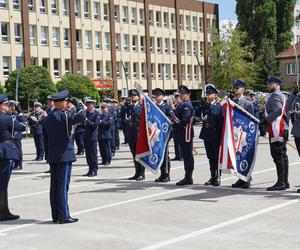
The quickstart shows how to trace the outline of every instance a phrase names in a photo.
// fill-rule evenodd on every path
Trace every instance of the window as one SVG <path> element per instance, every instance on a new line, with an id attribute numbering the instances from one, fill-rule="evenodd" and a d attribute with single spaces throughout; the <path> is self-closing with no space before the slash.
<path id="1" fill-rule="evenodd" d="M 185 52 L 185 44 L 184 40 L 182 40 L 180 41 L 181 45 L 181 54 L 183 55 Z"/>
<path id="2" fill-rule="evenodd" d="M 200 52 L 199 50 L 201 57 L 203 55 L 204 47 L 204 42 L 200 42 Z"/>
<path id="3" fill-rule="evenodd" d="M 199 20 L 199 31 L 202 32 L 203 31 L 202 26 L 203 28 L 203 18 L 200 17 Z"/>
<path id="4" fill-rule="evenodd" d="M 191 80 L 192 78 L 192 67 L 193 66 L 189 65 L 187 67 L 187 76 L 188 80 Z"/>
<path id="5" fill-rule="evenodd" d="M 122 17 L 123 23 L 128 23 L 128 7 L 126 6 L 122 6 Z"/>
<path id="6" fill-rule="evenodd" d="M 142 25 L 144 25 L 144 9 L 139 9 L 139 13 L 140 23 Z"/>
<path id="7" fill-rule="evenodd" d="M 9 75 L 10 67 L 10 57 L 3 57 L 3 76 L 7 76 Z"/>
<path id="8" fill-rule="evenodd" d="M 53 59 L 54 71 L 54 77 L 58 78 L 59 76 L 60 78 L 60 59 Z"/>
<path id="9" fill-rule="evenodd" d="M 184 16 L 182 15 L 180 15 L 180 29 L 183 30 L 184 28 Z"/>
<path id="10" fill-rule="evenodd" d="M 109 17 L 109 8 L 108 4 L 105 3 L 103 6 L 104 15 L 103 16 L 105 21 L 108 21 Z"/>
<path id="11" fill-rule="evenodd" d="M 186 16 L 186 30 L 190 30 L 191 28 L 191 20 L 190 16 Z"/>
<path id="12" fill-rule="evenodd" d="M 23 67 L 23 61 L 22 57 L 16 57 L 16 69 L 21 69 L 19 68 Z"/>
<path id="13" fill-rule="evenodd" d="M 31 57 L 31 64 L 34 65 L 38 65 L 38 58 L 36 57 Z M 22 59 L 22 63 L 23 65 L 23 61 Z"/>
<path id="14" fill-rule="evenodd" d="M 164 68 L 163 64 L 158 64 L 158 79 L 163 79 L 163 74 Z"/>
<path id="15" fill-rule="evenodd" d="M 48 69 L 49 69 L 49 59 L 46 58 L 42 58 L 42 66 Z"/>
<path id="16" fill-rule="evenodd" d="M 54 14 L 58 14 L 57 4 L 57 0 L 51 0 L 51 13 Z"/>
<path id="17" fill-rule="evenodd" d="M 81 34 L 81 30 L 76 30 L 76 46 L 77 48 L 81 48 L 81 44 L 82 38 L 81 39 L 82 35 Z"/>
<path id="18" fill-rule="evenodd" d="M 70 45 L 70 29 L 64 29 L 64 47 L 69 47 Z"/>
<path id="19" fill-rule="evenodd" d="M 100 3 L 96 2 L 94 2 L 94 18 L 96 19 L 100 19 Z"/>
<path id="20" fill-rule="evenodd" d="M 185 79 L 185 65 L 181 65 L 181 78 L 184 79 Z"/>
<path id="21" fill-rule="evenodd" d="M 192 19 L 192 27 L 193 31 L 197 31 L 197 17 L 193 16 Z"/>
<path id="22" fill-rule="evenodd" d="M 111 62 L 110 61 L 106 61 L 105 66 L 106 73 L 106 77 L 110 78 L 111 76 Z"/>
<path id="23" fill-rule="evenodd" d="M 14 26 L 14 30 L 15 42 L 17 43 L 21 43 L 22 41 L 22 37 L 21 24 L 16 24 L 15 22 Z"/>
<path id="24" fill-rule="evenodd" d="M 186 47 L 186 51 L 187 55 L 191 55 L 191 41 L 187 41 Z"/>
<path id="25" fill-rule="evenodd" d="M 136 24 L 137 22 L 137 9 L 133 7 L 131 9 L 131 22 L 132 24 Z"/>
<path id="26" fill-rule="evenodd" d="M 92 48 L 91 47 L 91 31 L 85 31 L 85 47 L 88 49 Z"/>
<path id="27" fill-rule="evenodd" d="M 290 63 L 286 64 L 286 75 L 296 75 L 296 64 L 294 63 Z"/>
<path id="28" fill-rule="evenodd" d="M 194 78 L 195 80 L 199 80 L 199 69 L 198 65 L 194 65 Z"/>
<path id="29" fill-rule="evenodd" d="M 45 26 L 41 26 L 41 44 L 43 45 L 47 45 L 48 43 L 48 42 L 47 27 Z"/>
<path id="30" fill-rule="evenodd" d="M 29 28 L 30 44 L 35 44 L 36 42 L 36 27 L 32 25 L 30 25 Z"/>
<path id="31" fill-rule="evenodd" d="M 161 53 L 162 51 L 162 39 L 161 38 L 157 38 L 157 53 Z"/>
<path id="32" fill-rule="evenodd" d="M 170 53 L 170 39 L 169 38 L 165 38 L 164 41 L 164 52 L 168 54 Z"/>
<path id="33" fill-rule="evenodd" d="M 80 0 L 75 0 L 74 9 L 75 15 L 76 17 L 80 17 Z"/>
<path id="34" fill-rule="evenodd" d="M 119 5 L 114 5 L 114 18 L 116 22 L 119 22 L 120 20 Z"/>
<path id="35" fill-rule="evenodd" d="M 64 15 L 68 16 L 69 14 L 69 0 L 63 0 L 63 4 L 62 8 L 63 14 Z"/>
<path id="36" fill-rule="evenodd" d="M 1 22 L 1 38 L 2 42 L 8 42 L 9 40 L 9 28 L 8 23 L 4 22 Z"/>
<path id="37" fill-rule="evenodd" d="M 156 25 L 157 27 L 161 27 L 161 12 L 160 11 L 156 11 Z"/>
<path id="38" fill-rule="evenodd" d="M 153 10 L 149 10 L 149 25 L 152 26 L 154 25 L 154 11 Z"/>
<path id="39" fill-rule="evenodd" d="M 176 39 L 172 39 L 172 54 L 176 54 Z"/>
<path id="40" fill-rule="evenodd" d="M 153 52 L 154 52 L 154 48 L 155 50 L 154 45 L 155 45 L 154 42 L 154 37 L 150 37 L 150 51 Z"/>
<path id="41" fill-rule="evenodd" d="M 169 64 L 165 64 L 164 77 L 164 79 L 170 79 L 171 72 L 170 71 L 170 65 Z"/>
<path id="42" fill-rule="evenodd" d="M 151 65 L 151 78 L 154 79 L 155 79 L 155 65 L 153 62 Z"/>
<path id="43" fill-rule="evenodd" d="M 60 42 L 59 36 L 60 38 L 59 33 L 59 28 L 57 27 L 53 27 L 52 30 L 52 40 L 53 46 L 59 46 L 59 40 Z"/>
<path id="44" fill-rule="evenodd" d="M 82 60 L 77 60 L 77 74 L 82 75 L 83 69 L 83 64 Z"/>
<path id="45" fill-rule="evenodd" d="M 193 43 L 193 53 L 194 55 L 198 55 L 198 43 L 199 42 L 195 41 Z"/>
<path id="46" fill-rule="evenodd" d="M 133 63 L 133 78 L 137 79 L 139 75 L 139 70 L 138 63 Z"/>
<path id="47" fill-rule="evenodd" d="M 102 76 L 103 78 L 101 71 L 102 73 L 103 62 L 101 61 L 96 61 L 96 73 L 97 77 L 101 78 Z"/>
<path id="48" fill-rule="evenodd" d="M 106 31 L 105 36 L 105 47 L 108 51 L 110 48 L 110 33 L 107 33 Z"/>
<path id="49" fill-rule="evenodd" d="M 116 75 L 117 79 L 120 79 L 121 78 L 121 74 L 120 73 L 121 69 L 122 65 L 121 67 L 121 62 L 116 62 Z"/>
<path id="50" fill-rule="evenodd" d="M 35 0 L 28 0 L 28 7 L 29 11 L 34 11 L 35 10 L 34 1 Z"/>
<path id="51" fill-rule="evenodd" d="M 175 27 L 175 15 L 173 12 L 171 15 L 171 28 L 174 29 Z"/>
<path id="52" fill-rule="evenodd" d="M 146 78 L 146 74 L 147 70 L 146 67 L 146 63 L 141 63 L 141 75 L 142 79 L 145 79 Z"/>
<path id="53" fill-rule="evenodd" d="M 39 0 L 40 13 L 46 13 L 47 11 L 46 7 L 47 5 L 46 0 Z"/>
<path id="54" fill-rule="evenodd" d="M 101 49 L 101 33 L 99 32 L 95 32 L 95 48 L 97 49 Z"/>
<path id="55" fill-rule="evenodd" d="M 212 27 L 211 29 L 211 19 L 209 18 L 207 18 L 207 30 L 210 31 L 211 31 Z"/>
<path id="56" fill-rule="evenodd" d="M 86 67 L 87 65 L 86 69 L 87 67 L 87 75 L 90 77 L 94 76 L 93 75 L 93 61 L 91 60 L 87 60 L 86 65 L 87 63 Z"/>
<path id="57" fill-rule="evenodd" d="M 20 0 L 13 0 L 13 9 L 16 10 L 20 10 Z M 1 3 L 1 0 L 0 1 Z"/>
<path id="58" fill-rule="evenodd" d="M 0 0 L 0 8 L 6 8 L 7 6 L 7 0 Z"/>
<path id="59" fill-rule="evenodd" d="M 90 2 L 89 1 L 85 1 L 84 4 L 84 17 L 88 18 L 92 17 L 90 15 Z"/>
<path id="60" fill-rule="evenodd" d="M 128 51 L 129 37 L 127 34 L 123 34 L 123 47 L 124 51 Z"/>
<path id="61" fill-rule="evenodd" d="M 175 64 L 173 64 L 172 74 L 172 78 L 175 79 L 177 79 L 177 65 Z"/>
<path id="62" fill-rule="evenodd" d="M 120 34 L 115 34 L 115 48 L 116 50 L 120 50 Z"/>
<path id="63" fill-rule="evenodd" d="M 124 64 L 124 68 L 125 74 L 127 78 L 130 78 L 129 71 L 129 62 L 125 62 Z"/>
<path id="64" fill-rule="evenodd" d="M 145 50 L 145 38 L 146 37 L 142 36 L 140 38 L 140 48 L 141 52 L 144 52 Z"/>
<path id="65" fill-rule="evenodd" d="M 71 72 L 71 60 L 69 59 L 65 59 L 65 74 L 67 74 Z"/>
<path id="66" fill-rule="evenodd" d="M 167 28 L 169 27 L 169 13 L 168 12 L 164 12 L 163 17 L 164 15 L 164 27 Z"/>
<path id="67" fill-rule="evenodd" d="M 137 37 L 138 36 L 134 35 L 132 37 L 132 51 L 137 51 L 137 45 L 138 47 L 137 42 Z"/>

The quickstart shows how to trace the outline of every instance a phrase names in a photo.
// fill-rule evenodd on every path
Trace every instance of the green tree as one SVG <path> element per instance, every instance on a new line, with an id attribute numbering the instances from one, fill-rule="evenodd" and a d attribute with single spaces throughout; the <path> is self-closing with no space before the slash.
<path id="1" fill-rule="evenodd" d="M 86 97 L 91 97 L 98 101 L 99 101 L 99 96 L 98 91 L 95 87 L 92 81 L 89 77 L 73 74 L 65 74 L 62 79 L 61 81 L 57 82 L 56 86 L 59 91 L 66 89 L 70 90 L 70 94 L 72 97 L 76 97 L 82 100 Z"/>
<path id="2" fill-rule="evenodd" d="M 45 104 L 47 99 L 47 96 L 55 92 L 56 90 L 55 86 L 47 69 L 41 66 L 35 66 L 30 66 L 20 69 L 19 78 L 19 86 L 18 90 L 19 96 L 19 100 L 23 109 L 32 106 L 33 102 L 37 100 Z M 10 72 L 9 77 L 5 83 L 5 87 L 7 92 L 10 99 L 15 99 L 16 90 L 16 86 L 17 70 Z"/>
<path id="3" fill-rule="evenodd" d="M 0 94 L 1 94 L 5 93 L 5 89 L 1 83 L 0 84 Z"/>
<path id="4" fill-rule="evenodd" d="M 245 81 L 248 85 L 253 86 L 257 79 L 257 69 L 256 65 L 253 60 L 253 56 L 252 47 L 247 45 L 243 46 L 243 40 L 247 38 L 247 34 L 236 29 L 228 28 L 222 34 L 214 33 L 213 40 L 214 46 L 210 47 L 209 51 L 210 61 L 209 65 L 211 78 L 210 81 L 214 83 L 219 88 L 224 90 L 228 89 L 232 87 L 232 82 L 236 79 L 241 79 Z"/>

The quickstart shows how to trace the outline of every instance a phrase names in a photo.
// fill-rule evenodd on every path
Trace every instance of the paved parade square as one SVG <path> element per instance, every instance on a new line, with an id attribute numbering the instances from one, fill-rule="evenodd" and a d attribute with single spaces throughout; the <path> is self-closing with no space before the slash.
<path id="1" fill-rule="evenodd" d="M 252 187 L 248 190 L 232 189 L 231 185 L 237 179 L 229 174 L 223 175 L 221 187 L 204 186 L 203 183 L 209 179 L 209 169 L 202 140 L 195 138 L 194 147 L 199 154 L 195 156 L 195 166 L 194 181 L 195 185 L 179 188 L 174 184 L 184 176 L 183 162 L 172 162 L 170 183 L 158 184 L 154 182 L 155 177 L 152 173 L 147 172 L 145 181 L 140 182 L 127 180 L 133 173 L 133 164 L 128 145 L 122 145 L 110 166 L 101 167 L 96 178 L 82 177 L 87 168 L 84 155 L 79 157 L 73 168 L 69 194 L 69 199 L 71 215 L 80 219 L 78 223 L 61 225 L 52 223 L 49 202 L 49 175 L 43 172 L 49 169 L 46 163 L 33 161 L 35 148 L 32 139 L 23 140 L 24 160 L 24 169 L 13 173 L 9 188 L 9 195 L 11 211 L 21 216 L 20 220 L 0 223 L 0 249 L 15 250 L 32 249 L 36 250 L 59 249 L 120 249 L 124 250 L 147 249 L 293 249 L 299 249 L 300 245 L 299 233 L 300 225 L 299 208 L 300 194 L 296 194 L 296 188 L 300 186 L 300 161 L 295 150 L 288 146 L 288 152 L 290 163 L 290 178 L 291 190 L 279 192 L 266 192 L 266 188 L 276 181 L 276 171 L 269 152 L 268 138 L 260 138 L 256 163 L 253 175 Z M 170 145 L 171 157 L 173 157 L 173 141 Z M 196 127 L 196 136 L 200 127 Z"/>

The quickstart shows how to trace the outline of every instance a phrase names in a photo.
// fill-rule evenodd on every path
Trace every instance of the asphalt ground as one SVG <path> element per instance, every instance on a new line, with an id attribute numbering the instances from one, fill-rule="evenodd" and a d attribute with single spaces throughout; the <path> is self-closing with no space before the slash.
<path id="1" fill-rule="evenodd" d="M 171 182 L 162 184 L 154 183 L 155 175 L 147 171 L 145 181 L 139 182 L 126 180 L 133 174 L 133 164 L 128 145 L 122 145 L 110 166 L 100 167 L 97 178 L 82 177 L 87 171 L 85 157 L 79 157 L 73 167 L 69 195 L 71 216 L 79 218 L 79 223 L 61 225 L 52 223 L 49 202 L 49 175 L 43 172 L 49 169 L 47 163 L 31 161 L 35 158 L 35 148 L 32 140 L 25 140 L 23 144 L 24 158 L 24 170 L 13 173 L 9 188 L 9 200 L 11 211 L 22 216 L 18 221 L 0 222 L 0 249 L 18 250 L 31 249 L 37 250 L 68 249 L 118 249 L 190 249 L 231 249 L 300 249 L 299 233 L 300 229 L 300 194 L 295 192 L 300 183 L 300 160 L 295 149 L 288 145 L 288 152 L 290 163 L 290 181 L 291 187 L 288 191 L 268 192 L 264 189 L 276 182 L 276 169 L 271 157 L 267 138 L 260 138 L 251 189 L 246 190 L 232 189 L 230 185 L 236 181 L 236 177 L 226 174 L 222 175 L 222 183 L 220 187 L 208 187 L 202 184 L 209 179 L 209 169 L 203 143 L 195 136 L 194 147 L 199 154 L 195 156 L 194 186 L 178 187 L 174 184 L 184 176 L 183 162 L 172 162 L 171 173 Z M 171 159 L 175 154 L 172 140 L 169 147 Z M 196 135 L 199 135 L 199 127 L 196 127 Z M 294 145 L 292 137 L 290 143 Z"/>

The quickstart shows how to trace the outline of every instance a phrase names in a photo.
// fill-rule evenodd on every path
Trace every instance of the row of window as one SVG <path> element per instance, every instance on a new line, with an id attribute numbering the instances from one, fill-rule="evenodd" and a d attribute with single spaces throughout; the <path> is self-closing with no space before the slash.
<path id="1" fill-rule="evenodd" d="M 121 22 L 126 23 L 137 24 L 138 22 L 143 26 L 145 21 L 144 13 L 144 9 L 133 7 L 114 5 L 114 18 L 116 22 Z M 103 14 L 103 20 L 108 21 L 109 19 L 109 3 L 103 3 L 103 13 L 101 14 L 101 6 L 100 2 L 84 0 L 83 3 L 83 17 L 88 18 L 100 19 Z M 175 13 L 164 12 L 160 11 L 149 10 L 149 22 L 150 26 L 170 28 L 175 28 L 176 19 L 175 17 Z M 203 18 L 195 16 L 185 15 L 180 15 L 180 28 L 197 32 L 198 31 L 203 32 Z M 51 3 L 51 14 L 59 14 L 59 6 L 60 4 L 63 15 L 69 15 L 69 0 L 49 0 Z M 38 5 L 39 11 L 44 14 L 48 13 L 48 5 L 46 0 L 38 0 L 39 4 Z M 81 5 L 81 0 L 75 0 L 74 9 L 76 18 L 82 16 Z M 36 11 L 36 2 L 33 0 L 28 0 L 28 6 L 30 11 Z M 208 30 L 210 30 L 214 27 L 216 27 L 216 19 L 207 19 L 208 26 Z M 20 0 L 13 0 L 13 9 L 18 10 L 20 9 Z M 8 4 L 8 0 L 0 0 L 0 8 L 7 8 Z"/>
<path id="2" fill-rule="evenodd" d="M 124 68 L 121 62 L 117 62 L 116 67 L 117 71 L 116 74 L 118 79 L 124 79 L 126 75 L 130 79 L 146 79 L 148 70 L 145 63 L 141 63 L 135 62 L 131 63 L 127 62 L 123 62 Z M 95 60 L 95 66 L 93 60 L 86 60 L 86 74 L 92 78 L 95 77 L 102 78 L 106 77 L 111 79 L 111 62 L 106 60 L 105 65 L 103 69 L 103 61 Z M 173 79 L 177 79 L 177 64 L 151 64 L 151 75 L 152 79 L 166 80 Z M 200 80 L 204 70 L 202 65 L 200 69 L 198 65 L 181 65 L 182 78 L 188 80 Z M 55 58 L 52 63 L 54 78 L 60 78 L 62 75 L 62 64 L 61 59 Z M 11 58 L 4 56 L 3 59 L 3 76 L 8 76 L 11 69 Z M 64 73 L 71 73 L 71 59 L 64 59 Z M 77 60 L 78 67 L 77 74 L 83 74 L 83 60 Z M 48 58 L 42 58 L 42 66 L 50 70 L 50 62 Z M 22 62 L 21 57 L 16 57 L 16 62 L 17 68 L 21 66 Z M 38 58 L 32 58 L 31 64 L 36 65 L 38 64 Z M 96 71 L 94 77 L 94 68 Z"/>
<path id="3" fill-rule="evenodd" d="M 84 39 L 83 39 L 81 30 L 76 30 L 76 45 L 78 49 L 83 47 L 89 49 L 93 48 L 93 42 L 95 49 L 110 49 L 110 33 L 106 32 L 104 34 L 104 46 L 102 46 L 102 33 L 98 31 L 94 32 L 94 36 L 92 36 L 92 31 L 84 31 Z M 130 36 L 126 33 L 121 36 L 118 32 L 115 36 L 115 44 L 116 50 L 131 51 L 138 51 L 145 52 L 145 37 L 134 35 Z M 159 38 L 150 37 L 150 48 L 151 52 L 156 53 L 176 54 L 176 39 L 164 38 L 157 37 Z M 63 42 L 64 47 L 70 47 L 70 29 L 66 28 L 62 29 L 62 40 L 61 38 L 60 27 L 52 27 L 52 46 L 56 47 L 61 46 L 61 42 Z M 194 54 L 203 54 L 204 46 L 204 42 L 186 40 L 181 40 L 181 53 L 189 55 Z M 1 39 L 4 44 L 10 42 L 9 28 L 9 24 L 5 22 L 1 22 Z M 40 44 L 48 47 L 49 43 L 48 27 L 44 26 L 40 26 Z M 14 40 L 17 44 L 22 42 L 22 25 L 14 23 Z M 34 45 L 37 44 L 37 35 L 36 26 L 30 25 L 29 30 L 30 44 Z"/>

